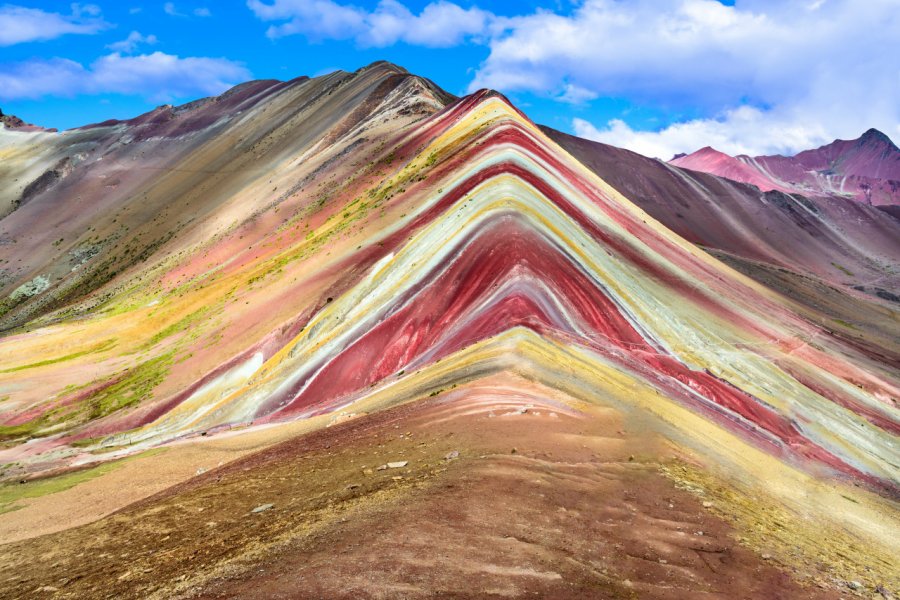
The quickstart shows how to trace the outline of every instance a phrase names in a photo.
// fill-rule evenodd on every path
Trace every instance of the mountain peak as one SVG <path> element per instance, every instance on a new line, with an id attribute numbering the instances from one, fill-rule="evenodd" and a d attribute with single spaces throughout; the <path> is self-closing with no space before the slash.
<path id="1" fill-rule="evenodd" d="M 0 128 L 5 128 L 10 130 L 14 130 L 26 132 L 55 132 L 57 129 L 47 129 L 33 124 L 27 123 L 17 116 L 3 113 L 2 109 L 0 109 Z"/>
<path id="2" fill-rule="evenodd" d="M 735 157 L 711 146 L 707 145 L 691 153 L 684 155 L 692 159 L 716 160 L 728 162 L 739 160 Z M 672 160 L 677 159 L 674 156 Z"/>
<path id="3" fill-rule="evenodd" d="M 889 137 L 881 131 L 874 128 L 870 128 L 860 136 L 859 141 L 860 144 L 885 144 L 896 150 L 898 148 Z"/>
<path id="4" fill-rule="evenodd" d="M 407 74 L 410 72 L 403 67 L 385 60 L 377 60 L 367 65 L 360 68 L 355 72 L 359 73 L 373 69 L 380 68 L 396 71 L 402 74 Z"/>
<path id="5" fill-rule="evenodd" d="M 704 172 L 708 172 L 737 181 L 755 185 L 765 192 L 774 188 L 770 181 L 740 159 L 727 154 L 708 145 L 688 155 L 674 158 L 668 162 L 677 167 Z"/>
<path id="6" fill-rule="evenodd" d="M 688 164 L 700 160 L 705 161 L 710 160 L 731 162 L 736 160 L 735 158 L 710 146 L 705 146 L 691 153 L 681 153 L 674 156 L 669 162 L 676 164 Z"/>

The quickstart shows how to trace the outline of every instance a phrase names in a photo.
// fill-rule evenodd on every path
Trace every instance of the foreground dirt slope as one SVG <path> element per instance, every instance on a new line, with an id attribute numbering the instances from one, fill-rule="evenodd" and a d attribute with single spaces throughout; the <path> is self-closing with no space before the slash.
<path id="1" fill-rule="evenodd" d="M 207 473 L 91 525 L 0 548 L 0 586 L 4 598 L 52 597 L 65 598 L 394 598 L 444 597 L 477 598 L 539 595 L 551 598 L 840 598 L 851 591 L 829 571 L 843 549 L 824 543 L 817 563 L 805 562 L 776 538 L 741 538 L 723 516 L 741 508 L 712 489 L 700 496 L 680 478 L 699 467 L 687 454 L 616 410 L 572 406 L 571 399 L 516 377 L 500 376 L 303 436 Z M 407 463 L 401 467 L 378 469 L 390 462 Z M 884 564 L 868 575 L 884 576 Z M 765 517 L 762 497 L 755 509 Z"/>

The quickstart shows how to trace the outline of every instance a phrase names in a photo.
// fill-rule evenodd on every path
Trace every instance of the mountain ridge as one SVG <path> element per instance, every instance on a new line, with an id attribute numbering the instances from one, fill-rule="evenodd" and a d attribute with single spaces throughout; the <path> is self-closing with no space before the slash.
<path id="1" fill-rule="evenodd" d="M 900 150 L 888 136 L 871 127 L 858 138 L 851 140 L 838 139 L 821 147 L 802 151 L 792 156 L 775 155 L 750 157 L 746 155 L 730 156 L 723 153 L 712 154 L 708 147 L 687 155 L 674 158 L 669 162 L 676 166 L 710 173 L 757 186 L 763 191 L 777 190 L 787 193 L 798 193 L 806 195 L 820 195 L 845 196 L 870 205 L 896 206 L 900 201 Z"/>

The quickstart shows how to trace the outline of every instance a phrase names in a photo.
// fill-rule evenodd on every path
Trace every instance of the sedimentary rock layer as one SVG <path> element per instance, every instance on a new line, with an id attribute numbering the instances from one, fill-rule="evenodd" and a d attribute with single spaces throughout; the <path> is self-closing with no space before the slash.
<path id="1" fill-rule="evenodd" d="M 895 367 L 877 361 L 793 312 L 782 298 L 717 261 L 659 223 L 570 156 L 499 95 L 482 91 L 437 110 L 445 100 L 425 82 L 383 64 L 342 78 L 324 95 L 345 99 L 341 113 L 330 100 L 296 115 L 298 99 L 325 84 L 316 80 L 261 85 L 263 99 L 222 126 L 203 120 L 187 161 L 134 185 L 151 193 L 183 193 L 190 216 L 183 231 L 115 277 L 75 319 L 69 311 L 50 313 L 43 323 L 2 339 L 5 432 L 40 439 L 2 452 L 26 469 L 110 456 L 230 426 L 299 418 L 362 405 L 386 406 L 498 371 L 512 371 L 592 403 L 609 403 L 654 415 L 661 428 L 710 454 L 729 455 L 729 440 L 741 439 L 791 465 L 830 477 L 848 477 L 889 495 L 896 493 L 897 380 Z M 142 212 L 144 192 L 136 192 L 128 217 L 142 229 L 155 221 Z M 7 231 L 21 231 L 16 218 L 24 219 L 31 202 L 3 221 Z M 232 141 L 253 138 L 256 145 L 231 154 Z M 714 427 L 701 435 L 691 428 L 698 418 Z M 196 160 L 219 167 L 198 172 Z M 185 136 L 182 123 L 167 135 Z"/>

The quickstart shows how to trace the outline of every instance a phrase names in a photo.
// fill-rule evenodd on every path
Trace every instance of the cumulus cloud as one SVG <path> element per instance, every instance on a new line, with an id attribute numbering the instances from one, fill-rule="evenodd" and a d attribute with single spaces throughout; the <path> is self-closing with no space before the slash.
<path id="1" fill-rule="evenodd" d="M 72 13 L 68 15 L 14 5 L 0 5 L 0 47 L 27 42 L 51 40 L 67 34 L 94 34 L 110 26 L 100 16 L 100 9 L 95 5 L 87 5 L 73 4 L 71 7 Z"/>
<path id="2" fill-rule="evenodd" d="M 792 152 L 840 137 L 855 137 L 873 125 L 896 137 L 900 132 L 900 16 L 895 0 L 811 2 L 807 0 L 738 0 L 730 7 L 713 0 L 635 0 L 627 3 L 610 0 L 587 0 L 570 15 L 540 12 L 510 20 L 507 32 L 490 39 L 490 54 L 477 73 L 470 88 L 491 87 L 506 91 L 526 91 L 572 101 L 571 89 L 628 100 L 635 104 L 677 111 L 688 109 L 701 117 L 654 132 L 635 131 L 620 119 L 598 126 L 578 120 L 573 125 L 579 134 L 661 157 L 711 144 L 726 152 Z"/>
<path id="3" fill-rule="evenodd" d="M 595 124 L 575 119 L 573 129 L 583 135 L 662 157 L 712 144 L 725 152 L 790 153 L 840 137 L 851 139 L 872 126 L 900 138 L 900 14 L 896 0 L 738 0 L 730 7 L 716 0 L 583 0 L 569 15 L 542 10 L 516 17 L 501 17 L 475 7 L 465 8 L 447 0 L 433 1 L 416 14 L 398 0 L 382 0 L 370 10 L 334 0 L 247 0 L 247 5 L 259 19 L 272 23 L 266 34 L 271 38 L 300 34 L 312 40 L 348 39 L 367 47 L 385 47 L 399 42 L 430 47 L 450 47 L 467 41 L 489 45 L 490 54 L 477 70 L 469 91 L 487 86 L 505 92 L 528 92 L 569 104 L 586 105 L 600 97 L 608 97 L 667 114 L 692 114 L 695 118 L 652 131 L 633 130 L 624 119 Z"/>
<path id="4" fill-rule="evenodd" d="M 572 84 L 565 84 L 562 93 L 557 96 L 556 99 L 562 102 L 577 105 L 584 104 L 599 97 L 598 93 L 588 89 Z"/>
<path id="5" fill-rule="evenodd" d="M 146 36 L 137 31 L 132 31 L 125 40 L 110 44 L 106 47 L 114 51 L 128 54 L 132 53 L 141 45 L 145 44 L 152 45 L 158 42 L 157 36 L 151 34 Z"/>
<path id="6" fill-rule="evenodd" d="M 4 66 L 0 73 L 0 98 L 7 100 L 16 100 L 26 98 L 39 98 L 46 95 L 70 95 L 80 88 L 80 78 L 84 73 L 84 67 L 78 63 L 67 59 L 55 58 L 48 60 L 33 60 Z"/>
<path id="7" fill-rule="evenodd" d="M 197 94 L 208 95 L 218 94 L 235 84 L 250 79 L 250 73 L 240 64 L 221 58 L 195 57 L 181 57 L 160 52 L 131 56 L 115 52 L 98 59 L 88 67 L 67 59 L 34 60 L 5 65 L 0 71 L 0 99 L 13 100 L 46 96 L 73 96 L 77 94 L 117 93 L 143 96 L 153 101 L 164 101 Z"/>
<path id="8" fill-rule="evenodd" d="M 637 131 L 620 119 L 612 119 L 600 129 L 584 119 L 573 118 L 573 129 L 578 136 L 629 149 L 647 156 L 667 160 L 681 152 L 690 152 L 706 146 L 710 146 L 732 155 L 790 154 L 799 149 L 811 148 L 830 140 L 826 127 L 814 119 L 806 119 L 771 113 L 751 106 L 743 106 L 729 110 L 714 118 L 705 118 L 676 123 L 657 131 Z"/>
<path id="9" fill-rule="evenodd" d="M 268 27 L 267 36 L 273 39 L 298 34 L 314 41 L 326 39 L 353 39 L 363 47 L 384 47 L 400 42 L 429 47 L 451 47 L 471 38 L 481 38 L 497 30 L 498 19 L 491 13 L 476 7 L 466 8 L 445 0 L 428 3 L 417 16 L 398 0 L 381 0 L 372 11 L 328 0 L 274 0 L 267 2 L 260 0 L 248 0 L 247 4 L 257 17 L 264 21 L 281 22 Z"/>

